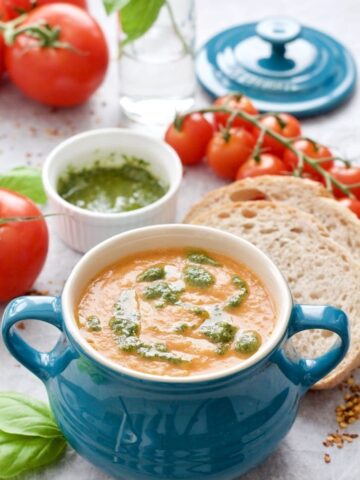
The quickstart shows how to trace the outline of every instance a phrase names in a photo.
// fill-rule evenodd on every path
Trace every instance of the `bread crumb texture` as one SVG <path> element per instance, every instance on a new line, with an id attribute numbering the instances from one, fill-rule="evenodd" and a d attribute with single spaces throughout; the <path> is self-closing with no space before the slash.
<path id="1" fill-rule="evenodd" d="M 224 230 L 250 241 L 268 255 L 281 270 L 288 282 L 295 302 L 305 304 L 332 305 L 343 309 L 348 315 L 352 339 L 350 348 L 346 357 L 336 369 L 314 386 L 318 389 L 332 388 L 349 376 L 350 372 L 360 364 L 360 265 L 351 255 L 348 250 L 331 239 L 328 230 L 319 223 L 315 217 L 283 202 L 253 201 L 236 203 L 229 202 L 204 211 L 200 210 L 190 217 L 190 223 L 204 225 Z M 337 336 L 325 330 L 312 330 L 299 333 L 290 340 L 302 357 L 315 358 L 329 350 L 336 340 Z"/>

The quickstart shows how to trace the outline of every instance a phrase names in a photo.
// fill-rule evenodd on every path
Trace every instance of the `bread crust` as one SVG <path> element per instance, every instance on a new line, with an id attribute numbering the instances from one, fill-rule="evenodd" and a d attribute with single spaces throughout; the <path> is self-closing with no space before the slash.
<path id="1" fill-rule="evenodd" d="M 183 221 L 188 223 L 200 213 L 204 213 L 215 206 L 219 206 L 229 203 L 237 203 L 246 201 L 265 200 L 282 202 L 300 209 L 315 216 L 320 223 L 325 227 L 336 242 L 348 249 L 356 260 L 360 261 L 360 222 L 353 212 L 337 202 L 334 198 L 320 183 L 305 179 L 293 177 L 275 176 L 260 176 L 262 177 L 249 178 L 235 182 L 227 186 L 209 192 L 205 197 L 194 205 Z"/>
<path id="2" fill-rule="evenodd" d="M 283 273 L 289 284 L 295 301 L 304 304 L 331 304 L 343 309 L 348 315 L 352 339 L 349 351 L 345 359 L 326 377 L 313 387 L 319 389 L 333 388 L 349 376 L 352 370 L 360 365 L 360 264 L 354 260 L 348 250 L 332 240 L 328 232 L 313 216 L 282 202 L 257 201 L 221 203 L 216 207 L 200 210 L 191 216 L 189 223 L 206 225 L 228 231 L 246 239 L 268 254 Z M 336 335 L 320 330 L 303 332 L 293 337 L 292 342 L 301 356 L 313 358 L 328 350 L 336 340 Z"/>

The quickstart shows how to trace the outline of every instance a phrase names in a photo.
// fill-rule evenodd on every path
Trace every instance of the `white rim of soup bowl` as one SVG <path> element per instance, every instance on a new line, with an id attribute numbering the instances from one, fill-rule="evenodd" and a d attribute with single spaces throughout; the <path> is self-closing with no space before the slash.
<path id="1" fill-rule="evenodd" d="M 114 220 L 139 216 L 152 210 L 162 206 L 178 191 L 181 183 L 183 172 L 182 164 L 178 155 L 174 149 L 163 141 L 150 135 L 122 128 L 106 128 L 100 129 L 89 130 L 70 137 L 59 144 L 50 152 L 44 164 L 42 177 L 45 190 L 48 196 L 65 208 L 75 213 L 91 219 L 97 219 Z M 114 213 L 110 213 L 96 212 L 78 207 L 63 199 L 57 191 L 56 188 L 50 180 L 50 172 L 52 167 L 58 160 L 58 156 L 62 154 L 62 150 L 73 144 L 84 141 L 88 138 L 95 136 L 107 135 L 114 134 L 124 135 L 132 137 L 138 141 L 142 139 L 152 142 L 163 149 L 164 157 L 159 157 L 161 163 L 172 162 L 175 169 L 175 178 L 171 181 L 169 178 L 169 188 L 165 194 L 154 202 L 138 209 L 124 212 Z M 153 164 L 149 161 L 150 166 Z"/>
<path id="2" fill-rule="evenodd" d="M 249 368 L 270 354 L 278 345 L 284 337 L 287 330 L 293 306 L 292 297 L 285 278 L 269 257 L 248 241 L 229 233 L 211 227 L 177 224 L 160 225 L 140 228 L 114 236 L 97 245 L 84 255 L 73 269 L 65 285 L 62 295 L 62 310 L 63 320 L 67 331 L 73 339 L 90 358 L 111 370 L 134 378 L 153 382 L 170 383 L 192 383 L 205 382 L 229 376 Z M 282 311 L 278 311 L 278 305 L 269 291 L 268 292 L 276 308 L 276 323 L 275 328 L 268 341 L 253 355 L 234 366 L 205 373 L 186 376 L 180 376 L 158 375 L 146 373 L 123 366 L 115 361 L 108 358 L 93 349 L 81 334 L 76 322 L 73 307 L 68 297 L 74 286 L 77 277 L 87 263 L 92 261 L 105 250 L 117 243 L 144 235 L 148 232 L 160 233 L 170 229 L 182 233 L 188 233 L 195 230 L 204 234 L 204 238 L 211 235 L 220 238 L 226 238 L 237 243 L 239 249 L 250 251 L 261 259 L 264 266 L 264 271 L 268 270 L 280 288 L 281 294 Z M 90 280 L 107 266 L 98 269 L 84 282 L 83 289 Z M 115 263 L 129 254 L 125 254 L 107 265 Z M 251 270 L 252 266 L 241 261 Z M 147 251 L 145 244 L 144 248 L 138 251 Z M 255 274 L 263 281 L 260 274 Z M 215 253 L 217 248 L 211 248 Z M 82 292 L 78 292 L 79 299 Z M 232 255 L 224 254 L 232 258 Z M 167 248 L 171 248 L 170 244 Z"/>

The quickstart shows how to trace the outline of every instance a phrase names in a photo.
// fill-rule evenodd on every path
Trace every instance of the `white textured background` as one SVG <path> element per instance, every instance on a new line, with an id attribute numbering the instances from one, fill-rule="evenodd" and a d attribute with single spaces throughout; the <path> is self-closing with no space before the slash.
<path id="1" fill-rule="evenodd" d="M 51 149 L 62 140 L 75 133 L 93 128 L 122 125 L 118 106 L 116 64 L 113 59 L 106 82 L 90 102 L 83 107 L 64 111 L 54 111 L 29 101 L 5 81 L 0 86 L 0 171 L 26 163 L 40 166 Z M 339 391 L 326 392 L 309 392 L 303 400 L 299 414 L 292 430 L 276 453 L 264 464 L 244 477 L 244 480 L 352 480 L 360 479 L 360 439 L 340 450 L 334 448 L 326 450 L 321 443 L 325 436 L 336 429 L 333 409 L 342 399 Z M 198 26 L 198 45 L 220 30 L 243 22 L 254 21 L 266 16 L 280 14 L 295 17 L 302 23 L 322 30 L 335 36 L 350 48 L 360 66 L 360 0 L 197 0 Z M 304 122 L 304 129 L 307 135 L 338 149 L 340 153 L 352 158 L 360 157 L 360 94 L 356 94 L 350 102 L 332 113 Z M 50 294 L 59 294 L 70 271 L 80 257 L 65 246 L 57 238 L 50 219 L 51 240 L 50 249 L 46 265 L 35 288 L 49 290 Z M 46 393 L 41 383 L 11 357 L 0 340 L 0 390 L 14 390 L 46 399 Z M 28 480 L 105 480 L 107 477 L 69 450 L 66 457 L 57 465 L 42 472 L 27 476 Z M 220 183 L 205 167 L 201 166 L 186 172 L 179 202 L 179 220 L 193 202 Z M 33 344 L 49 349 L 57 333 L 42 323 L 35 322 L 25 330 Z M 105 18 L 100 0 L 90 0 L 92 10 L 108 32 L 110 41 L 114 42 L 114 23 Z M 332 463 L 327 465 L 322 461 L 325 450 L 332 455 Z M 206 97 L 198 91 L 198 104 L 206 103 Z M 360 424 L 353 427 L 350 431 L 360 433 Z"/>

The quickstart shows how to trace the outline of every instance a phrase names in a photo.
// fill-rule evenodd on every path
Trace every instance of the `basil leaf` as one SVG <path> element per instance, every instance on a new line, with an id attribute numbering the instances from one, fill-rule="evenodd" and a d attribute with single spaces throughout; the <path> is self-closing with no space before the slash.
<path id="1" fill-rule="evenodd" d="M 64 453 L 66 446 L 66 442 L 64 438 L 58 438 L 48 439 L 40 437 L 32 437 L 20 435 L 15 435 L 0 431 L 0 478 L 4 479 L 13 477 L 26 471 L 45 466 L 57 460 Z"/>
<path id="2" fill-rule="evenodd" d="M 103 0 L 103 3 L 107 14 L 109 15 L 115 12 L 120 10 L 130 2 L 132 0 Z"/>
<path id="3" fill-rule="evenodd" d="M 121 11 L 120 19 L 123 32 L 127 35 L 126 39 L 122 41 L 122 46 L 133 41 L 140 37 L 147 32 L 156 20 L 162 7 L 165 3 L 165 0 L 131 0 Z"/>
<path id="4" fill-rule="evenodd" d="M 44 438 L 62 438 L 62 434 L 58 427 L 48 406 L 42 402 L 16 393 L 4 392 L 0 392 L 0 430 L 9 434 L 13 434 L 27 436 L 36 436 Z"/>
<path id="5" fill-rule="evenodd" d="M 0 187 L 7 188 L 24 195 L 39 204 L 46 204 L 46 195 L 42 183 L 41 172 L 39 169 L 27 166 L 19 166 L 5 173 L 0 174 Z"/>

